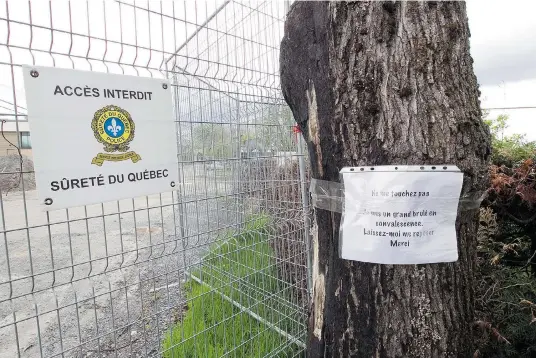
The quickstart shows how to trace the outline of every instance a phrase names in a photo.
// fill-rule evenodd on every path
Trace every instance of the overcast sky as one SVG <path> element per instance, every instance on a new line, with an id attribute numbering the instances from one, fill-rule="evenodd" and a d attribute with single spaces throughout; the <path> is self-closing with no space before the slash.
<path id="1" fill-rule="evenodd" d="M 478 80 L 481 86 L 482 95 L 481 99 L 483 108 L 497 107 L 536 106 L 536 22 L 533 17 L 536 12 L 536 0 L 469 0 L 467 5 L 471 34 L 471 51 Z M 536 140 L 536 109 L 525 109 L 521 110 L 497 110 L 490 113 L 491 118 L 503 113 L 509 114 L 511 118 L 509 133 L 525 133 L 529 139 Z M 192 1 L 177 6 L 178 11 L 185 12 L 189 18 L 200 24 L 223 0 L 210 0 L 206 6 L 204 1 L 199 1 L 196 9 Z M 0 62 L 9 63 L 5 46 L 7 35 L 4 1 L 0 2 L 0 34 Z M 34 23 L 41 21 L 45 27 L 49 24 L 48 1 L 32 1 Z M 86 6 L 72 6 L 73 16 L 73 29 L 82 34 L 87 26 Z M 0 69 L 0 91 L 8 100 L 12 99 L 10 66 L 2 65 Z M 66 2 L 54 0 L 54 27 L 61 27 L 62 20 L 68 27 Z M 11 0 L 10 5 L 11 18 L 19 18 L 23 21 L 27 21 L 27 2 L 20 0 Z M 27 46 L 30 31 L 14 24 L 11 31 L 11 45 L 20 40 L 22 46 Z M 102 3 L 94 1 L 91 5 L 92 19 L 92 36 L 98 35 L 104 28 L 98 24 Z M 33 46 L 49 46 L 50 31 L 36 31 L 34 33 Z M 119 7 L 110 1 L 108 7 L 108 17 L 112 15 L 108 25 L 109 37 L 114 36 L 114 27 L 117 28 L 117 17 L 113 12 Z M 57 33 L 54 39 L 54 46 L 57 51 L 66 52 L 66 49 L 61 49 L 62 43 L 68 47 L 70 43 L 68 35 Z M 176 40 L 167 35 L 164 44 L 169 52 L 176 43 L 183 43 L 181 37 L 186 36 L 184 31 L 178 28 Z M 146 27 L 142 22 L 146 19 L 142 15 L 138 20 L 138 34 L 137 38 L 140 43 L 148 39 Z M 123 41 L 135 43 L 134 32 L 125 28 L 133 26 L 129 21 L 123 21 Z M 85 54 L 86 41 L 77 41 L 72 50 Z M 68 59 L 57 57 L 55 66 L 68 67 L 72 64 Z M 16 62 L 31 63 L 32 59 L 27 51 L 24 58 L 16 57 L 20 51 L 14 53 Z M 104 50 L 103 44 L 93 41 L 91 53 L 95 53 Z M 87 69 L 87 61 L 77 61 L 75 68 Z M 155 30 L 152 46 L 160 42 L 160 34 Z M 46 62 L 41 62 L 37 57 L 37 64 L 52 65 L 50 56 L 45 56 Z M 113 55 L 114 47 L 111 43 L 108 48 L 108 59 Z M 159 11 L 160 2 L 154 1 L 150 5 Z M 223 14 L 217 27 L 224 26 Z M 187 32 L 193 31 L 195 27 L 188 25 Z M 21 85 L 17 84 L 17 92 L 23 90 Z M 22 93 L 16 93 L 20 100 L 24 97 Z M 129 61 L 127 52 L 122 61 Z M 164 1 L 164 8 L 169 6 L 170 2 Z M 86 4 L 74 0 L 73 4 Z M 94 66 L 99 67 L 98 61 L 94 61 Z M 20 83 L 19 74 L 15 80 Z M 158 18 L 152 23 L 157 24 Z M 43 36 L 42 42 L 39 36 Z"/>
<path id="2" fill-rule="evenodd" d="M 536 13 L 536 0 L 470 0 L 467 5 L 471 35 L 471 51 L 474 61 L 475 71 L 481 87 L 482 95 L 481 99 L 483 107 L 497 107 L 536 106 L 536 22 L 534 17 Z M 511 119 L 509 132 L 514 133 L 525 133 L 529 139 L 536 140 L 536 109 L 522 109 L 524 110 L 492 111 L 489 116 L 494 117 L 502 113 L 509 114 Z"/>

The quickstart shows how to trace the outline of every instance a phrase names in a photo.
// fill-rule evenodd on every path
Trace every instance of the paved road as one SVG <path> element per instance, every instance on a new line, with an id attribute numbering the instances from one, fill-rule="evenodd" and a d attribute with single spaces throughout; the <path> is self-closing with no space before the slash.
<path id="1" fill-rule="evenodd" d="M 229 188 L 223 181 L 196 177 L 194 187 L 192 180 L 186 182 L 183 211 L 185 240 L 181 239 L 181 219 L 176 194 L 169 193 L 140 198 L 52 212 L 48 215 L 40 210 L 36 191 L 14 193 L 2 197 L 0 232 L 0 357 L 61 357 L 63 351 L 65 357 L 141 357 L 158 355 L 162 338 L 168 326 L 179 317 L 182 310 L 181 288 L 184 281 L 184 268 L 199 262 L 218 230 L 237 222 L 236 198 L 222 197 Z"/>

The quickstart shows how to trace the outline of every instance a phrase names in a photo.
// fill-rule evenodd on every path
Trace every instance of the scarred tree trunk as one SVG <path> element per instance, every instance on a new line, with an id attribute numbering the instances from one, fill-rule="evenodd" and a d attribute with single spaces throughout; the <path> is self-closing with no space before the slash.
<path id="1" fill-rule="evenodd" d="M 489 133 L 482 121 L 478 97 L 479 93 L 469 51 L 469 32 L 465 4 L 461 2 L 332 2 L 295 2 L 291 8 L 286 21 L 280 60 L 283 93 L 308 144 L 313 177 L 338 182 L 338 171 L 345 166 L 404 164 L 456 164 L 464 173 L 463 193 L 485 190 L 487 182 L 487 164 L 490 151 Z M 474 292 L 473 283 L 476 255 L 477 209 L 458 211 L 456 226 L 460 260 L 456 263 L 420 265 L 381 265 L 341 260 L 338 254 L 340 214 L 316 209 L 314 235 L 313 298 L 309 323 L 308 357 L 471 357 Z"/>

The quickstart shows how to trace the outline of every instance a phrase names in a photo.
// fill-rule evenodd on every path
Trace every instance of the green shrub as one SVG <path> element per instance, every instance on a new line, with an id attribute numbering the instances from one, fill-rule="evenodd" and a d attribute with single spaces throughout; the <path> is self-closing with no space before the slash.
<path id="1" fill-rule="evenodd" d="M 489 126 L 492 137 L 492 164 L 500 166 L 503 165 L 511 167 L 522 162 L 527 159 L 532 159 L 536 158 L 536 142 L 527 140 L 525 135 L 518 134 L 506 135 L 504 133 L 508 126 L 509 115 L 500 115 L 495 119 L 485 120 L 485 123 Z"/>
<path id="2" fill-rule="evenodd" d="M 494 265 L 487 262 L 480 265 L 481 275 L 478 280 L 480 287 L 476 290 L 479 294 L 476 301 L 477 305 L 477 315 L 479 319 L 490 323 L 496 331 L 490 330 L 478 330 L 478 344 L 481 357 L 500 358 L 505 357 L 528 358 L 536 356 L 536 322 L 533 322 L 536 309 L 536 283 L 529 273 L 517 267 L 510 267 L 502 265 Z M 497 334 L 505 338 L 508 342 L 502 341 Z"/>
<path id="3" fill-rule="evenodd" d="M 536 311 L 536 280 L 530 272 L 528 262 L 530 250 L 530 242 L 514 224 L 503 217 L 496 215 L 490 207 L 480 208 L 480 224 L 478 234 L 478 256 L 476 298 L 477 341 L 478 353 L 475 357 L 497 358 L 510 357 L 528 358 L 536 356 L 536 320 L 534 315 Z"/>
<path id="4" fill-rule="evenodd" d="M 503 134 L 508 127 L 508 116 L 502 115 L 495 119 L 487 121 L 492 135 L 492 164 L 490 168 L 490 187 L 480 210 L 480 224 L 478 234 L 478 256 L 476 298 L 476 330 L 478 351 L 473 356 L 491 358 L 516 357 L 525 358 L 536 357 L 536 279 L 534 267 L 530 260 L 534 258 L 535 227 L 533 218 L 536 213 L 536 187 L 534 158 L 536 157 L 536 142 L 527 141 L 525 136 L 517 134 L 509 135 Z"/>

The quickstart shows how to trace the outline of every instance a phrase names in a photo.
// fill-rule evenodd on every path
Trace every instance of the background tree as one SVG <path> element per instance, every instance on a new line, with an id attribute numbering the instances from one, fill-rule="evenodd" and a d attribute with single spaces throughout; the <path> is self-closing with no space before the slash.
<path id="1" fill-rule="evenodd" d="M 536 158 L 536 141 L 529 141 L 526 139 L 526 135 L 516 134 L 507 135 L 505 132 L 508 128 L 509 115 L 502 114 L 494 119 L 486 119 L 484 122 L 489 126 L 492 137 L 492 145 L 493 149 L 492 154 L 492 164 L 500 166 L 503 165 L 510 167 L 521 163 L 527 159 Z"/>
<path id="2" fill-rule="evenodd" d="M 240 126 L 236 123 L 229 124 L 216 121 L 196 124 L 192 126 L 191 131 L 181 131 L 180 143 L 182 152 L 193 156 L 214 159 L 222 159 L 240 155 L 239 150 L 246 150 L 253 143 L 264 151 L 296 151 L 296 144 L 292 127 L 293 123 L 291 114 L 288 108 L 284 109 L 274 105 L 266 105 L 257 108 L 251 113 L 240 113 Z M 240 132 L 239 139 L 237 135 L 238 129 Z M 287 130 L 280 130 L 286 126 Z"/>
<path id="3" fill-rule="evenodd" d="M 234 150 L 236 152 L 236 147 L 233 143 L 230 127 L 220 123 L 203 123 L 192 126 L 192 135 L 193 151 L 195 156 L 214 159 L 222 159 L 230 157 Z"/>
<path id="4" fill-rule="evenodd" d="M 262 106 L 257 107 L 255 113 L 251 114 L 253 118 L 248 121 L 247 117 L 241 118 L 247 122 L 254 123 L 254 125 L 248 126 L 242 126 L 241 142 L 244 144 L 249 140 L 253 140 L 266 151 L 271 151 L 276 150 L 285 152 L 296 151 L 296 144 L 295 137 L 292 131 L 292 127 L 294 123 L 292 118 L 292 114 L 288 108 L 277 105 L 267 104 Z"/>
<path id="5" fill-rule="evenodd" d="M 484 191 L 487 185 L 487 164 L 490 153 L 488 128 L 482 122 L 476 81 L 469 52 L 469 30 L 464 2 L 295 2 L 288 15 L 281 50 L 280 64 L 283 93 L 308 144 L 313 178 L 337 181 L 339 170 L 345 166 L 400 164 L 456 164 L 464 173 L 463 194 Z M 410 266 L 381 265 L 341 260 L 338 256 L 339 214 L 322 210 L 315 211 L 313 286 L 313 299 L 309 324 L 308 357 L 470 357 L 474 352 L 472 338 L 474 315 L 474 271 L 476 255 L 477 209 L 458 213 L 456 225 L 460 259 L 457 263 Z"/>

